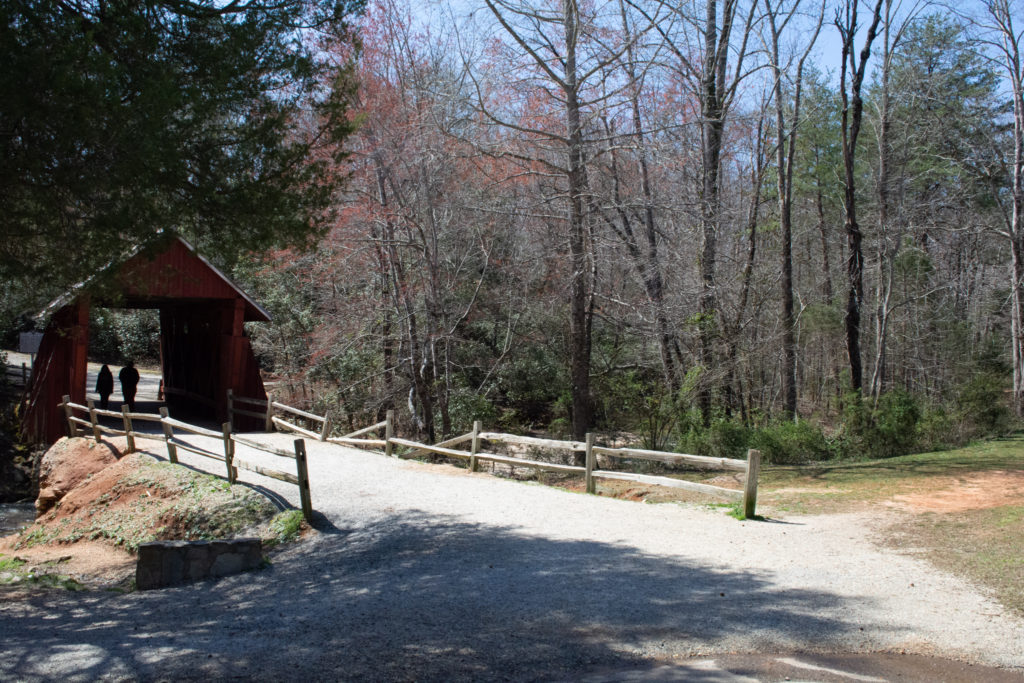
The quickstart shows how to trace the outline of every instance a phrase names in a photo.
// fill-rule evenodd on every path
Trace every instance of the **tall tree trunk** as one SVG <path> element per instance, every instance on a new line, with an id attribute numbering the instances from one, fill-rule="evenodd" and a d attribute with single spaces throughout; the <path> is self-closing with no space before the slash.
<path id="1" fill-rule="evenodd" d="M 754 157 L 751 169 L 751 186 L 753 190 L 748 208 L 746 230 L 748 237 L 747 255 L 742 273 L 740 295 L 731 329 L 728 333 L 728 337 L 725 387 L 727 394 L 727 405 L 729 409 L 738 408 L 744 423 L 748 423 L 748 414 L 737 366 L 739 345 L 744 318 L 746 314 L 757 248 L 757 228 L 761 198 L 762 179 L 764 167 L 763 131 L 764 125 L 764 117 L 760 116 L 758 122 Z"/>
<path id="2" fill-rule="evenodd" d="M 584 141 L 581 121 L 575 48 L 578 33 L 576 6 L 573 0 L 563 0 L 563 11 L 566 47 L 565 74 L 565 110 L 568 146 L 569 240 L 571 274 L 570 289 L 570 376 L 572 399 L 572 434 L 575 439 L 583 440 L 591 424 L 590 370 L 591 348 L 589 309 L 589 275 L 586 233 L 585 199 L 584 195 L 586 183 L 585 172 Z"/>
<path id="3" fill-rule="evenodd" d="M 1011 300 L 1011 351 L 1013 370 L 1013 403 L 1017 417 L 1024 417 L 1024 233 L 1024 143 L 1024 64 L 1022 64 L 1021 47 L 1022 36 L 1014 25 L 1016 6 L 1012 7 L 1007 0 L 984 0 L 984 8 L 992 22 L 984 28 L 991 34 L 985 38 L 987 45 L 999 54 L 1011 87 L 1014 119 L 1013 136 L 1014 144 L 1011 193 L 1012 209 L 1008 218 L 1007 234 L 1011 256 L 1010 278 Z"/>
<path id="4" fill-rule="evenodd" d="M 404 312 L 405 316 L 407 342 L 409 346 L 409 357 L 407 365 L 411 387 L 408 404 L 418 432 L 427 438 L 428 442 L 433 443 L 436 437 L 433 406 L 430 390 L 433 378 L 429 360 L 425 355 L 419 330 L 416 311 L 406 279 L 404 266 L 398 253 L 394 226 L 390 219 L 384 222 L 383 245 L 387 258 L 391 298 L 393 307 Z M 379 197 L 382 206 L 388 206 L 386 187 L 387 174 L 378 162 L 377 173 Z"/>
<path id="5" fill-rule="evenodd" d="M 704 60 L 701 85 L 702 147 L 701 225 L 702 243 L 700 261 L 701 288 L 699 333 L 701 363 L 704 373 L 698 394 L 698 402 L 704 424 L 710 424 L 714 386 L 718 383 L 713 379 L 718 321 L 716 282 L 717 235 L 720 218 L 720 192 L 719 177 L 725 113 L 723 93 L 731 16 L 727 9 L 720 40 L 718 33 L 717 0 L 706 0 Z"/>
<path id="6" fill-rule="evenodd" d="M 871 46 L 876 37 L 884 0 L 877 0 L 873 14 L 873 21 L 869 28 L 858 60 L 854 54 L 854 42 L 857 32 L 857 0 L 845 0 L 845 22 L 837 17 L 837 23 L 842 39 L 841 87 L 843 104 L 841 124 L 845 187 L 844 192 L 845 229 L 848 247 L 846 275 L 848 288 L 845 320 L 846 346 L 849 360 L 851 388 L 857 393 L 861 392 L 863 375 L 860 342 L 861 310 L 863 299 L 863 237 L 856 215 L 855 161 L 857 140 L 860 132 L 863 110 L 862 87 Z M 847 76 L 851 77 L 849 91 L 847 91 Z"/>
<path id="7" fill-rule="evenodd" d="M 773 97 L 775 105 L 776 131 L 776 180 L 782 249 L 781 301 L 782 305 L 783 359 L 782 383 L 783 411 L 789 419 L 797 416 L 797 353 L 792 244 L 792 191 L 797 132 L 799 128 L 803 69 L 822 24 L 824 9 L 822 5 L 816 28 L 797 64 L 795 77 L 791 119 L 787 126 L 780 47 L 780 17 L 778 10 L 772 6 L 772 0 L 765 0 L 766 20 L 771 33 L 770 38 L 771 66 L 774 78 Z M 784 27 L 800 7 L 797 0 L 781 23 Z"/>
<path id="8" fill-rule="evenodd" d="M 665 306 L 662 270 L 658 252 L 658 237 L 655 223 L 653 190 L 651 186 L 648 157 L 640 106 L 641 85 L 635 69 L 635 52 L 633 46 L 633 37 L 628 22 L 624 2 L 620 0 L 620 9 L 624 34 L 628 45 L 626 67 L 630 85 L 629 94 L 634 133 L 637 144 L 638 164 L 643 202 L 643 221 L 645 241 L 644 259 L 639 263 L 641 277 L 648 298 L 654 309 L 655 324 L 659 345 L 664 377 L 674 400 L 682 384 L 676 366 L 677 346 L 675 335 L 671 331 Z"/>
<path id="9" fill-rule="evenodd" d="M 380 410 L 384 412 L 395 407 L 394 392 L 395 342 L 392 332 L 392 307 L 386 303 L 390 296 L 390 275 L 388 263 L 388 253 L 383 234 L 374 225 L 371 235 L 374 242 L 378 269 L 378 275 L 381 300 L 381 320 L 380 327 L 382 359 L 384 370 L 385 398 Z M 387 198 L 383 171 L 378 160 L 375 173 L 378 193 L 378 200 L 381 206 L 386 206 Z"/>
<path id="10" fill-rule="evenodd" d="M 831 276 L 830 251 L 828 242 L 827 227 L 825 219 L 824 200 L 822 188 L 818 184 L 816 194 L 816 206 L 818 217 L 818 225 L 822 255 L 822 275 L 823 279 L 822 292 L 826 304 L 832 305 L 834 296 Z"/>
<path id="11" fill-rule="evenodd" d="M 888 340 L 890 305 L 893 280 L 892 264 L 900 247 L 900 237 L 897 233 L 892 248 L 888 245 L 890 234 L 890 195 L 889 191 L 891 114 L 889 81 L 891 60 L 895 46 L 890 42 L 891 0 L 885 0 L 885 23 L 883 33 L 883 60 L 881 78 L 880 120 L 878 142 L 879 164 L 877 184 L 879 233 L 878 238 L 878 278 L 876 286 L 875 347 L 875 358 L 870 385 L 870 393 L 876 406 L 884 389 L 886 381 L 886 355 Z"/>
<path id="12" fill-rule="evenodd" d="M 1014 408 L 1018 417 L 1024 416 L 1024 249 L 1022 233 L 1024 216 L 1024 87 L 1019 77 L 1014 84 L 1014 160 L 1012 198 L 1013 205 L 1010 231 L 1012 312 L 1011 321 Z"/>

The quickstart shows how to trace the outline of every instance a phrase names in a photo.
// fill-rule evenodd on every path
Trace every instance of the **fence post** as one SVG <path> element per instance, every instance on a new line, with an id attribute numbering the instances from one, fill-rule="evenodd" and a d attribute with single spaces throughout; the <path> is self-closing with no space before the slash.
<path id="1" fill-rule="evenodd" d="M 273 395 L 268 392 L 267 395 L 267 406 L 265 422 L 265 432 L 271 433 L 275 431 L 273 420 Z"/>
<path id="2" fill-rule="evenodd" d="M 164 421 L 170 416 L 167 407 L 161 407 L 159 411 L 161 418 L 161 423 L 163 430 L 168 452 L 169 461 L 176 464 L 178 462 L 176 448 L 171 442 L 173 435 L 173 430 L 170 425 Z"/>
<path id="3" fill-rule="evenodd" d="M 228 421 L 231 429 L 233 432 L 234 407 L 233 402 L 233 389 L 228 388 L 227 393 L 227 409 Z"/>
<path id="4" fill-rule="evenodd" d="M 228 480 L 230 484 L 235 484 L 237 479 L 237 469 L 233 467 L 234 447 L 234 443 L 231 437 L 232 433 L 232 426 L 230 420 L 222 424 L 225 459 Z"/>
<path id="5" fill-rule="evenodd" d="M 586 469 L 585 476 L 585 488 L 586 492 L 592 494 L 596 493 L 596 488 L 593 476 L 593 472 L 595 464 L 595 455 L 593 450 L 594 444 L 594 434 L 589 431 L 586 435 L 586 450 L 585 465 Z"/>
<path id="6" fill-rule="evenodd" d="M 394 415 L 394 410 L 388 410 L 386 414 L 385 439 L 386 443 L 385 448 L 385 454 L 387 457 L 391 457 L 393 453 L 393 447 L 391 440 L 394 436 L 394 427 L 393 423 Z"/>
<path id="7" fill-rule="evenodd" d="M 88 399 L 87 403 L 94 439 L 97 442 L 101 440 L 101 433 L 98 426 L 98 420 L 93 399 Z"/>
<path id="8" fill-rule="evenodd" d="M 303 515 L 307 522 L 312 523 L 312 508 L 307 463 L 307 456 L 303 439 L 296 439 L 294 445 L 296 456 L 297 472 L 299 483 L 300 500 Z"/>
<path id="9" fill-rule="evenodd" d="M 324 421 L 319 440 L 322 442 L 326 440 L 329 436 L 331 431 L 332 425 L 331 421 L 329 417 L 325 416 Z"/>
<path id="10" fill-rule="evenodd" d="M 128 453 L 134 453 L 136 450 L 133 431 L 133 427 L 128 407 L 126 404 L 122 404 L 122 414 L 124 426 L 124 430 L 126 435 Z"/>
<path id="11" fill-rule="evenodd" d="M 70 404 L 71 400 L 69 395 L 64 395 L 62 405 L 64 409 L 68 430 L 68 438 L 74 438 L 77 433 L 77 428 L 75 424 L 72 420 L 73 415 L 73 411 Z"/>
<path id="12" fill-rule="evenodd" d="M 747 459 L 746 478 L 743 499 L 744 518 L 750 519 L 755 516 L 759 472 L 761 461 L 761 451 L 754 449 L 749 449 L 747 455 Z"/>
<path id="13" fill-rule="evenodd" d="M 473 424 L 471 448 L 470 467 L 470 471 L 477 472 L 479 465 L 477 455 L 479 451 L 479 434 L 481 430 L 482 421 L 476 420 Z"/>

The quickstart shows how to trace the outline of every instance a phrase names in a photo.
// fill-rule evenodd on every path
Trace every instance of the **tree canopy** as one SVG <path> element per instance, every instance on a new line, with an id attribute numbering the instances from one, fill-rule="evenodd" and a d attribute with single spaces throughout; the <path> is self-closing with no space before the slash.
<path id="1" fill-rule="evenodd" d="M 5 66 L 0 75 L 0 224 L 0 280 L 7 288 L 60 289 L 90 274 L 124 249 L 148 242 L 159 230 L 177 230 L 219 260 L 230 262 L 240 251 L 307 242 L 326 223 L 339 178 L 328 167 L 334 158 L 320 149 L 326 141 L 340 142 L 352 129 L 341 96 L 350 86 L 344 65 L 327 59 L 325 48 L 351 41 L 345 19 L 360 7 L 360 0 L 219 2 L 215 0 L 150 0 L 143 2 L 95 0 L 11 0 L 0 5 L 0 44 Z"/>

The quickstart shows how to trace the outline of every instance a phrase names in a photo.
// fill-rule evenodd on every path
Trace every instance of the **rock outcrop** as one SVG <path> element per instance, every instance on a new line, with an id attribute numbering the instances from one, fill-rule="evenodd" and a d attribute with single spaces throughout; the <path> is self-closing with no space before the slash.
<path id="1" fill-rule="evenodd" d="M 63 438 L 58 441 L 44 454 L 40 463 L 39 486 L 39 493 L 35 503 L 37 518 L 47 512 L 70 491 L 83 482 L 110 465 L 118 461 L 125 449 L 124 439 L 110 441 L 105 440 L 98 443 L 88 439 L 78 438 L 71 439 Z"/>

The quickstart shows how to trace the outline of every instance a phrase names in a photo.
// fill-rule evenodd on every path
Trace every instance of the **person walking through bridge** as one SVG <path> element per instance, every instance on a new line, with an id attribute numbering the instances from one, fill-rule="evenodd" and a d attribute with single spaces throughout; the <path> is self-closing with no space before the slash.
<path id="1" fill-rule="evenodd" d="M 128 405 L 129 411 L 135 411 L 135 397 L 137 388 L 140 378 L 139 372 L 135 369 L 133 361 L 128 361 L 126 365 L 119 373 L 119 380 L 121 385 L 124 402 Z"/>
<path id="2" fill-rule="evenodd" d="M 100 405 L 101 409 L 107 409 L 109 397 L 113 392 L 114 388 L 114 379 L 108 365 L 104 364 L 98 373 L 96 385 L 96 392 L 100 397 Z"/>

